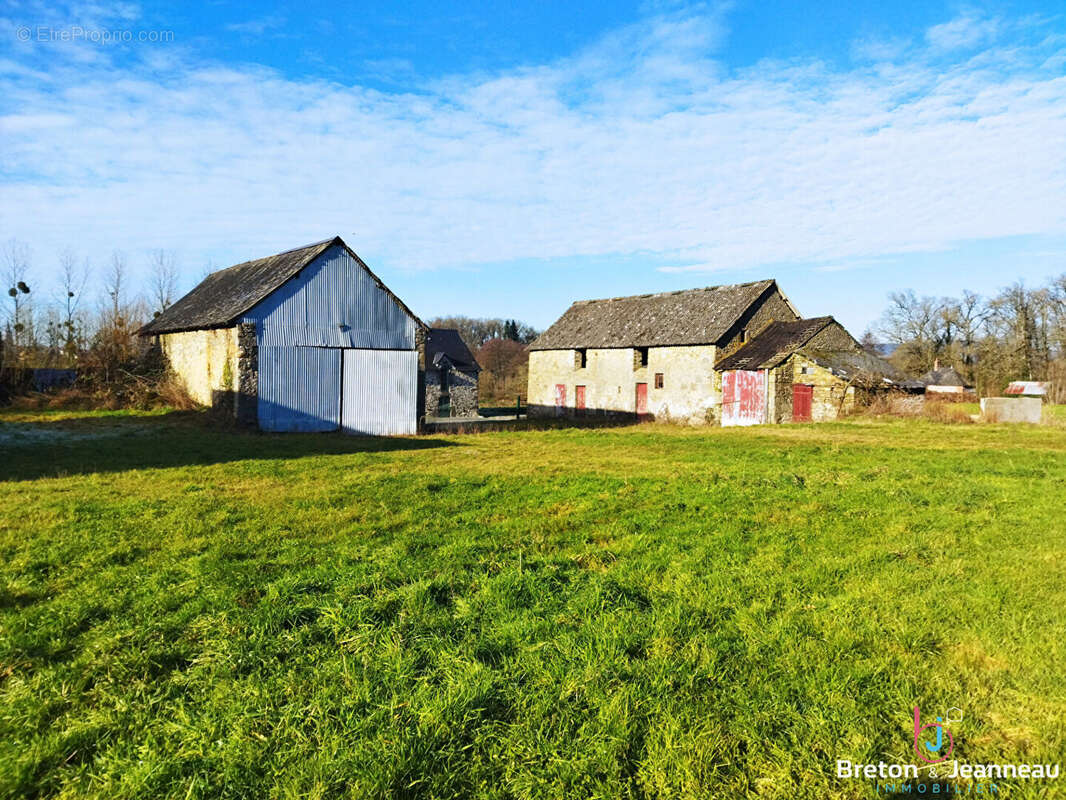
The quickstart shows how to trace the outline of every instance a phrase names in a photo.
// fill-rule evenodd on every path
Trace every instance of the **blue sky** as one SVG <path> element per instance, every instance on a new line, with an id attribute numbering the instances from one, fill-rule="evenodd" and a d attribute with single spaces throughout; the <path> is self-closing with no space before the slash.
<path id="1" fill-rule="evenodd" d="M 59 250 L 69 247 L 101 267 L 117 247 L 140 272 L 154 247 L 175 251 L 188 289 L 209 266 L 220 267 L 340 233 L 418 314 L 508 315 L 545 327 L 575 299 L 658 291 L 776 277 L 804 314 L 834 314 L 858 334 L 880 314 L 888 290 L 910 287 L 923 294 L 989 293 L 1018 279 L 1033 283 L 1066 270 L 1066 12 L 1054 2 L 942 3 L 937 2 L 521 3 L 280 4 L 35 2 L 0 6 L 0 239 L 19 238 L 34 247 L 34 269 L 46 284 Z M 161 30 L 169 41 L 138 41 Z M 107 41 L 129 30 L 132 42 Z"/>

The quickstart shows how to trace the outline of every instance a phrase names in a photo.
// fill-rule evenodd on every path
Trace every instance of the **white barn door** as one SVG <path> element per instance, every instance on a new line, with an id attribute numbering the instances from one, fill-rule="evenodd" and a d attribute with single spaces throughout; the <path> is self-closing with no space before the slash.
<path id="1" fill-rule="evenodd" d="M 417 352 L 412 350 L 343 349 L 341 404 L 341 428 L 345 433 L 371 435 L 400 435 L 417 433 Z"/>

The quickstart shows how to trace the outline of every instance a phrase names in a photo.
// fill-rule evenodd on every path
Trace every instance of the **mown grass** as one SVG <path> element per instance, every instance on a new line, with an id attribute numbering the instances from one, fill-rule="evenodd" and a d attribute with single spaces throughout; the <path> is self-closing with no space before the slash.
<path id="1" fill-rule="evenodd" d="M 933 715 L 958 705 L 966 716 L 954 729 L 959 759 L 977 762 L 1066 761 L 1066 581 L 1066 430 L 901 421 L 695 431 L 656 426 L 372 440 L 330 436 L 268 436 L 210 429 L 193 416 L 0 417 L 0 744 L 0 795 L 76 797 L 869 797 L 875 784 L 835 778 L 834 760 L 910 762 L 911 708 Z M 1062 783 L 1004 781 L 999 792 L 1010 797 L 1061 797 Z"/>

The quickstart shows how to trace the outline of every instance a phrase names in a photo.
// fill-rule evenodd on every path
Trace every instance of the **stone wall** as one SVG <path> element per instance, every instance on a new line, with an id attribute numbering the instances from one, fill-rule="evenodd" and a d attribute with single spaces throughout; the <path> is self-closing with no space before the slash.
<path id="1" fill-rule="evenodd" d="M 717 358 L 721 359 L 735 351 L 746 342 L 750 341 L 770 323 L 776 321 L 791 321 L 799 319 L 776 288 L 759 303 L 752 306 L 738 320 L 719 343 Z"/>
<path id="2" fill-rule="evenodd" d="M 576 386 L 585 386 L 586 416 L 631 416 L 636 414 L 636 384 L 647 383 L 648 411 L 650 418 L 697 424 L 717 421 L 721 397 L 720 377 L 714 370 L 716 348 L 712 345 L 649 348 L 647 366 L 640 366 L 639 356 L 633 348 L 586 349 L 586 366 L 582 368 L 574 350 L 531 351 L 530 355 L 527 399 L 530 416 L 552 416 L 556 414 L 556 384 L 565 386 L 566 403 L 563 415 L 575 416 Z M 662 388 L 656 388 L 656 374 L 662 374 Z"/>
<path id="3" fill-rule="evenodd" d="M 255 323 L 243 323 L 238 326 L 238 369 L 236 393 L 234 401 L 234 414 L 237 420 L 246 424 L 256 424 L 258 408 L 258 343 Z"/>
<path id="4" fill-rule="evenodd" d="M 241 371 L 238 326 L 233 328 L 204 330 L 165 334 L 159 337 L 163 354 L 172 371 L 182 380 L 191 397 L 197 402 L 206 406 L 212 406 L 220 402 L 220 398 L 231 398 L 238 389 L 238 377 Z"/>
<path id="5" fill-rule="evenodd" d="M 812 350 L 857 350 L 862 348 L 847 331 L 838 323 L 834 321 L 812 337 L 804 346 Z"/>
<path id="6" fill-rule="evenodd" d="M 450 417 L 477 417 L 479 412 L 478 401 L 478 373 L 474 371 L 462 371 L 452 368 L 448 373 L 448 380 L 450 404 Z M 424 374 L 425 392 L 425 417 L 438 417 L 439 407 L 441 392 L 441 371 L 431 366 Z"/>
<path id="7" fill-rule="evenodd" d="M 853 409 L 855 404 L 855 386 L 849 386 L 847 381 L 835 375 L 831 371 L 797 353 L 775 370 L 780 387 L 779 392 L 787 393 L 787 414 L 783 405 L 773 414 L 776 422 L 792 422 L 792 410 L 791 405 L 792 387 L 793 383 L 813 385 L 811 411 L 811 421 L 816 422 L 837 420 L 839 413 L 845 413 Z M 786 366 L 792 372 L 788 376 L 785 372 Z"/>

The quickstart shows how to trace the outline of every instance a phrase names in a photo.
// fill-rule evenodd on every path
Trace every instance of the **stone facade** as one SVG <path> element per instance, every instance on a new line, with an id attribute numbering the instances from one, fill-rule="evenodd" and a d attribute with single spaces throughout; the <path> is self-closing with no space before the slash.
<path id="1" fill-rule="evenodd" d="M 713 345 L 691 346 L 652 347 L 647 349 L 647 366 L 641 366 L 640 350 L 632 348 L 589 349 L 585 351 L 585 366 L 581 367 L 574 350 L 554 350 L 532 351 L 529 359 L 528 406 L 530 416 L 575 415 L 576 386 L 585 386 L 586 414 L 616 417 L 636 414 L 636 384 L 647 384 L 648 414 L 650 418 L 698 424 L 716 421 L 721 398 L 720 378 L 714 369 L 717 348 Z M 556 384 L 565 386 L 565 407 L 561 413 L 556 410 Z M 662 375 L 662 386 L 657 385 L 656 375 Z"/>
<path id="2" fill-rule="evenodd" d="M 164 356 L 170 368 L 183 382 L 192 399 L 205 406 L 213 407 L 232 398 L 233 394 L 238 391 L 238 377 L 241 373 L 241 347 L 239 341 L 239 327 L 199 330 L 159 335 L 159 342 Z"/>
<path id="3" fill-rule="evenodd" d="M 853 409 L 856 402 L 856 387 L 840 377 L 797 352 L 777 368 L 770 370 L 768 392 L 770 405 L 768 419 L 774 423 L 792 422 L 792 384 L 812 385 L 811 422 L 832 421 Z"/>
<path id="4" fill-rule="evenodd" d="M 731 354 L 744 344 L 754 338 L 773 321 L 790 321 L 798 318 L 792 307 L 778 291 L 773 291 L 760 303 L 755 304 L 745 312 L 718 343 L 716 360 L 721 359 Z"/>
<path id="5" fill-rule="evenodd" d="M 642 348 L 617 348 L 534 350 L 529 353 L 528 406 L 530 416 L 578 415 L 575 399 L 578 387 L 584 387 L 586 415 L 616 417 L 637 416 L 636 384 L 647 384 L 647 418 L 692 424 L 719 423 L 721 407 L 721 374 L 715 371 L 715 362 L 752 339 L 774 320 L 795 320 L 798 315 L 776 288 L 745 311 L 716 343 L 647 347 L 646 366 L 642 366 Z M 566 399 L 561 411 L 556 406 L 557 388 L 561 384 Z"/>
<path id="6" fill-rule="evenodd" d="M 453 367 L 447 369 L 449 408 L 446 416 L 455 417 L 477 417 L 479 412 L 478 401 L 478 371 L 459 370 Z M 425 391 L 425 417 L 441 416 L 442 370 L 431 366 L 424 371 Z"/>

